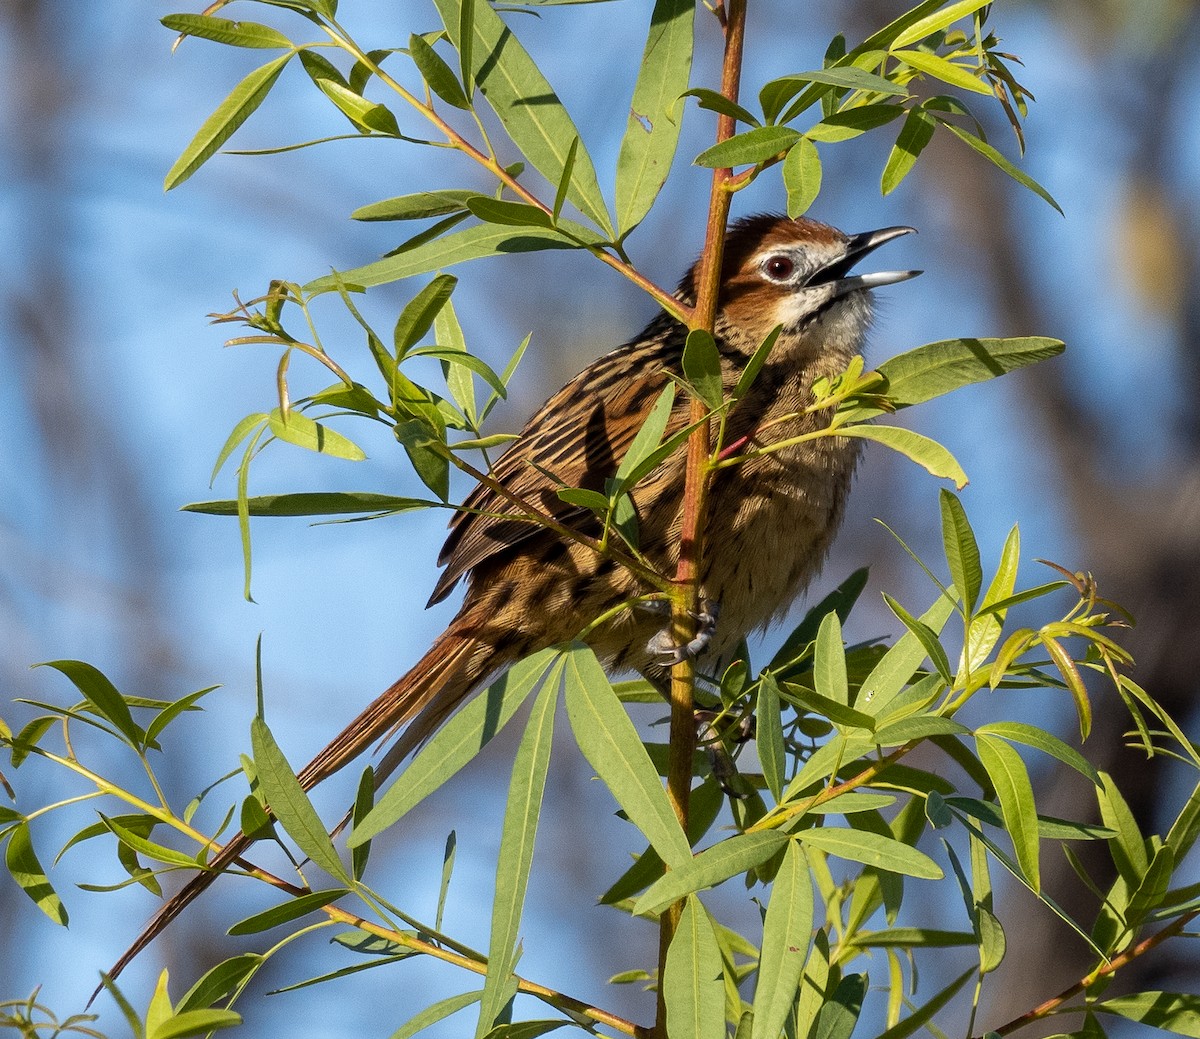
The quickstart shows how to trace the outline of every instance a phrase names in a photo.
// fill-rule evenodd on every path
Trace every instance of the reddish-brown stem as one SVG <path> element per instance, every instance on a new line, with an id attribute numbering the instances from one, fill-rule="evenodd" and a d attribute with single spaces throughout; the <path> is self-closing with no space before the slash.
<path id="1" fill-rule="evenodd" d="M 712 439 L 705 404 L 698 399 L 692 399 L 689 420 L 699 424 L 689 440 L 675 596 L 673 600 L 672 633 L 677 644 L 684 645 L 694 636 L 704 550 L 703 534 Z M 668 796 L 681 825 L 686 829 L 696 735 L 694 713 L 694 665 L 687 658 L 672 670 L 670 740 L 667 785 Z M 713 331 L 717 312 L 725 235 L 731 199 L 727 183 L 733 172 L 729 168 L 715 170 L 712 178 L 704 249 L 698 267 L 696 283 L 696 305 L 688 323 L 690 328 Z M 721 89 L 726 97 L 736 102 L 739 94 L 747 0 L 730 0 L 722 6 L 724 17 L 720 20 L 725 38 Z M 660 980 L 656 1034 L 666 1037 L 666 1025 L 661 983 L 668 949 L 683 908 L 679 902 L 661 915 L 660 922 L 659 976 Z M 718 118 L 716 141 L 727 140 L 735 131 L 734 119 L 724 115 Z"/>
<path id="2" fill-rule="evenodd" d="M 1161 944 L 1169 938 L 1176 936 L 1193 920 L 1200 915 L 1200 910 L 1194 910 L 1183 915 L 1161 930 L 1126 950 L 1087 976 L 1071 985 L 1062 992 L 1022 1015 L 993 1030 L 1000 1035 L 1007 1035 L 1025 1026 L 1055 1013 L 1068 1001 L 1083 992 L 1098 980 L 1113 974 L 1119 969 Z M 1080 1013 L 1086 1008 L 1079 1007 Z"/>

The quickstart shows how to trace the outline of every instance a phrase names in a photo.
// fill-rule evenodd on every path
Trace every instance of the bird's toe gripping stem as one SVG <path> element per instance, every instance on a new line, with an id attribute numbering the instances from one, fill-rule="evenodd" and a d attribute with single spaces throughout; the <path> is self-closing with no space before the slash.
<path id="1" fill-rule="evenodd" d="M 664 628 L 649 640 L 647 647 L 650 653 L 660 658 L 659 663 L 665 667 L 674 667 L 685 660 L 696 658 L 708 648 L 717 629 L 717 623 L 720 610 L 718 602 L 704 598 L 700 604 L 700 611 L 692 615 L 697 621 L 696 635 L 683 646 L 676 645 L 672 639 L 670 627 Z"/>

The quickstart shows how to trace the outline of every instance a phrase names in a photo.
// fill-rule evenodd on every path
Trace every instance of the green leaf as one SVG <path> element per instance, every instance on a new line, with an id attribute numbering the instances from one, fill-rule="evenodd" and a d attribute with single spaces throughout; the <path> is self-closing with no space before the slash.
<path id="1" fill-rule="evenodd" d="M 1160 991 L 1145 991 L 1115 997 L 1102 1001 L 1089 1004 L 1091 1010 L 1115 1015 L 1173 1033 L 1200 1039 L 1200 995 L 1189 993 L 1176 993 Z"/>
<path id="2" fill-rule="evenodd" d="M 689 843 L 672 809 L 658 776 L 634 727 L 591 649 L 585 646 L 573 646 L 568 654 L 565 685 L 568 716 L 578 745 L 592 767 L 609 788 L 626 815 L 673 870 L 681 868 L 692 861 Z"/>
<path id="3" fill-rule="evenodd" d="M 50 883 L 47 876 L 38 859 L 33 846 L 28 822 L 21 821 L 10 831 L 5 854 L 6 866 L 14 880 L 35 904 L 54 922 L 65 927 L 68 923 L 68 915 L 64 905 Z"/>
<path id="4" fill-rule="evenodd" d="M 297 410 L 290 410 L 285 420 L 279 408 L 270 413 L 269 427 L 272 434 L 279 439 L 308 450 L 351 461 L 361 461 L 366 459 L 366 453 L 348 438 L 323 424 L 313 420 Z"/>
<path id="5" fill-rule="evenodd" d="M 849 707 L 837 700 L 814 692 L 795 684 L 787 684 L 786 689 L 788 697 L 813 713 L 827 719 L 842 728 L 873 730 L 875 725 L 875 719 L 870 715 Z"/>
<path id="6" fill-rule="evenodd" d="M 759 97 L 766 119 L 773 124 L 792 99 L 803 92 L 805 96 L 785 114 L 783 121 L 788 122 L 795 118 L 808 107 L 829 93 L 831 88 L 842 90 L 859 90 L 886 96 L 908 96 L 905 89 L 886 79 L 849 63 L 854 59 L 849 55 L 841 59 L 843 64 L 821 70 L 785 76 L 769 82 L 761 89 Z"/>
<path id="7" fill-rule="evenodd" d="M 457 278 L 451 275 L 442 274 L 435 277 L 406 304 L 398 318 L 393 334 L 396 360 L 403 358 L 413 346 L 422 339 L 433 325 L 435 320 L 450 298 L 458 282 Z"/>
<path id="8" fill-rule="evenodd" d="M 740 400 L 749 391 L 766 361 L 782 330 L 782 326 L 776 326 L 764 339 L 756 349 L 740 375 L 738 382 L 732 394 L 734 400 Z"/>
<path id="9" fill-rule="evenodd" d="M 199 862 L 197 857 L 151 841 L 130 826 L 125 826 L 113 819 L 100 814 L 101 821 L 121 842 L 137 852 L 169 865 L 194 868 L 198 868 Z"/>
<path id="10" fill-rule="evenodd" d="M 1140 883 L 1131 896 L 1124 914 L 1128 926 L 1132 929 L 1139 927 L 1146 919 L 1149 914 L 1161 906 L 1167 893 L 1175 866 L 1176 860 L 1171 848 L 1165 844 L 1157 849 Z"/>
<path id="11" fill-rule="evenodd" d="M 450 67 L 424 38 L 417 34 L 411 34 L 409 41 L 409 52 L 423 79 L 432 92 L 453 107 L 462 110 L 470 110 L 471 104 L 454 72 Z"/>
<path id="12" fill-rule="evenodd" d="M 793 219 L 803 215 L 811 207 L 821 188 L 822 170 L 820 156 L 814 143 L 809 137 L 804 136 L 789 150 L 782 164 L 782 176 L 787 195 L 787 215 Z"/>
<path id="13" fill-rule="evenodd" d="M 971 968 L 963 973 L 907 1018 L 882 1033 L 877 1039 L 904 1039 L 926 1025 L 940 1009 L 946 1005 L 975 973 L 975 968 Z"/>
<path id="14" fill-rule="evenodd" d="M 496 224 L 484 224 L 440 237 L 416 247 L 339 274 L 344 281 L 369 288 L 440 269 L 473 259 L 499 255 L 556 249 L 573 249 L 581 247 L 578 243 L 565 237 L 559 230 L 534 227 L 515 228 Z M 337 282 L 331 275 L 313 280 L 302 288 L 306 294 L 317 294 L 336 290 Z"/>
<path id="15" fill-rule="evenodd" d="M 894 50 L 891 57 L 908 65 L 912 68 L 948 84 L 970 91 L 989 95 L 993 92 L 991 86 L 971 73 L 969 69 L 933 53 L 917 50 Z"/>
<path id="16" fill-rule="evenodd" d="M 785 775 L 785 750 L 780 713 L 781 709 L 779 687 L 773 674 L 766 672 L 760 678 L 755 715 L 755 737 L 757 751 L 767 786 L 777 803 L 781 797 Z"/>
<path id="17" fill-rule="evenodd" d="M 454 401 L 473 424 L 477 424 L 479 418 L 472 372 L 477 371 L 493 391 L 502 398 L 506 396 L 505 385 L 484 361 L 468 353 L 464 334 L 451 301 L 447 300 L 439 312 L 434 323 L 435 339 L 442 352 L 451 352 L 456 356 L 448 357 L 442 367 L 447 386 Z M 416 351 L 416 353 L 433 353 L 436 357 L 437 351 Z"/>
<path id="18" fill-rule="evenodd" d="M 431 191 L 424 191 L 386 199 L 360 207 L 350 214 L 353 219 L 363 221 L 398 221 L 422 219 L 466 212 L 466 201 L 476 196 L 479 192 L 469 189 L 443 189 Z"/>
<path id="19" fill-rule="evenodd" d="M 664 184 L 676 152 L 683 113 L 680 97 L 686 92 L 692 64 L 695 4 L 690 0 L 656 0 L 617 162 L 615 194 L 618 237 L 623 237 L 645 217 Z"/>
<path id="20" fill-rule="evenodd" d="M 830 998 L 823 1001 L 817 1014 L 811 1031 L 812 1039 L 850 1039 L 860 1014 L 867 989 L 867 976 L 863 974 L 849 974 L 842 978 Z"/>
<path id="21" fill-rule="evenodd" d="M 300 52 L 301 63 L 312 81 L 353 125 L 362 132 L 376 132 L 395 137 L 402 136 L 394 115 L 383 105 L 372 102 L 353 89 L 338 69 L 329 61 L 314 51 L 305 49 Z"/>
<path id="22" fill-rule="evenodd" d="M 1145 842 L 1132 812 L 1113 779 L 1108 773 L 1100 771 L 1101 786 L 1096 790 L 1103 823 L 1117 832 L 1117 836 L 1109 841 L 1110 851 L 1118 871 L 1131 892 L 1138 887 L 1149 866 Z"/>
<path id="23" fill-rule="evenodd" d="M 666 872 L 638 899 L 633 908 L 634 916 L 655 914 L 685 896 L 721 883 L 736 875 L 744 873 L 762 864 L 783 848 L 790 838 L 774 829 L 738 834 L 720 842 Z"/>
<path id="24" fill-rule="evenodd" d="M 698 106 L 702 109 L 715 112 L 729 117 L 750 127 L 761 126 L 761 122 L 749 110 L 717 91 L 707 88 L 699 87 L 683 91 L 681 96 L 686 97 L 690 96 L 698 99 Z"/>
<path id="25" fill-rule="evenodd" d="M 181 1039 L 188 1036 L 202 1036 L 219 1029 L 239 1026 L 242 1022 L 241 1015 L 229 1010 L 215 1009 L 207 1009 L 177 1013 L 166 1019 L 155 1029 L 147 1029 L 146 1039 Z"/>
<path id="26" fill-rule="evenodd" d="M 796 835 L 804 844 L 841 858 L 897 873 L 922 879 L 939 880 L 945 875 L 936 862 L 920 851 L 892 838 L 864 830 L 830 827 L 802 830 Z"/>
<path id="27" fill-rule="evenodd" d="M 393 1033 L 390 1039 L 410 1039 L 430 1026 L 479 1000 L 483 990 L 476 990 L 443 999 L 425 1008 L 403 1025 L 400 1029 Z"/>
<path id="28" fill-rule="evenodd" d="M 949 668 L 949 663 L 945 651 L 937 637 L 937 633 L 921 620 L 914 617 L 890 596 L 884 593 L 885 602 L 906 627 L 919 641 L 945 683 L 949 686 L 953 681 Z"/>
<path id="29" fill-rule="evenodd" d="M 906 47 L 939 32 L 958 20 L 974 13 L 987 5 L 992 0 L 959 0 L 941 10 L 920 19 L 898 35 L 891 42 L 891 47 Z"/>
<path id="30" fill-rule="evenodd" d="M 968 616 L 975 610 L 982 581 L 982 570 L 979 551 L 975 536 L 960 500 L 948 490 L 942 489 L 940 493 L 943 544 L 951 578 L 963 601 Z"/>
<path id="31" fill-rule="evenodd" d="M 237 47 L 270 49 L 275 48 L 290 48 L 294 45 L 285 35 L 266 25 L 244 21 L 235 21 L 202 14 L 172 14 L 162 18 L 161 23 L 168 28 L 183 34 Z"/>
<path id="32" fill-rule="evenodd" d="M 849 692 L 845 653 L 840 622 L 835 611 L 826 614 L 817 633 L 813 671 L 813 680 L 817 694 L 844 706 L 849 705 Z"/>
<path id="33" fill-rule="evenodd" d="M 694 160 L 695 165 L 710 168 L 730 168 L 738 165 L 755 164 L 767 160 L 792 147 L 801 137 L 799 132 L 789 127 L 777 126 L 762 126 L 740 133 L 701 152 Z"/>
<path id="34" fill-rule="evenodd" d="M 478 1034 L 486 1032 L 497 1020 L 509 1000 L 509 980 L 518 955 L 517 946 L 553 738 L 555 709 L 564 661 L 559 660 L 534 703 L 528 723 L 514 760 L 496 868 L 496 891 L 492 914 L 487 973 L 481 1003 Z"/>
<path id="35" fill-rule="evenodd" d="M 1014 165 L 991 145 L 953 123 L 943 119 L 938 120 L 957 137 L 991 162 L 1013 179 L 1039 196 L 1061 214 L 1064 212 L 1050 193 L 1035 180 Z"/>
<path id="36" fill-rule="evenodd" d="M 1094 785 L 1101 786 L 1100 774 L 1085 757 L 1058 737 L 1043 729 L 1025 723 L 1001 721 L 980 726 L 976 731 L 994 735 L 1010 741 L 1033 747 L 1059 760 L 1090 780 Z"/>
<path id="37" fill-rule="evenodd" d="M 994 786 L 1000 804 L 1006 830 L 1012 841 L 1017 861 L 1030 887 L 1036 892 L 1040 891 L 1039 841 L 1037 814 L 1033 791 L 1025 765 L 1019 754 L 1005 741 L 996 736 L 977 732 L 975 741 L 978 756 Z"/>
<path id="38" fill-rule="evenodd" d="M 470 2 L 473 13 L 470 37 L 465 46 L 462 40 L 464 0 L 434 0 L 452 43 L 469 62 L 471 75 L 463 78 L 477 85 L 523 156 L 553 185 L 559 182 L 572 141 L 582 136 L 554 91 L 511 30 L 487 4 Z M 578 150 L 569 195 L 572 202 L 610 236 L 612 227 L 590 156 L 581 144 Z"/>
<path id="39" fill-rule="evenodd" d="M 673 1039 L 725 1039 L 725 1000 L 722 959 L 712 922 L 700 901 L 693 896 L 688 898 L 666 956 L 664 976 L 662 980 L 667 1032 Z"/>
<path id="40" fill-rule="evenodd" d="M 754 1018 L 752 1039 L 778 1039 L 795 1002 L 804 965 L 807 959 L 814 914 L 812 883 L 806 859 L 799 845 L 793 841 L 787 846 L 780 869 L 775 878 L 763 925 L 763 936 L 754 997 Z"/>
<path id="41" fill-rule="evenodd" d="M 251 737 L 255 767 L 262 790 L 275 817 L 300 848 L 315 864 L 338 880 L 350 884 L 350 877 L 339 859 L 325 828 L 262 717 L 254 717 L 251 726 Z"/>
<path id="42" fill-rule="evenodd" d="M 624 489 L 627 482 L 643 462 L 651 456 L 660 445 L 670 419 L 675 397 L 675 383 L 668 383 L 660 393 L 641 427 L 635 435 L 620 464 L 615 475 L 616 482 Z"/>
<path id="43" fill-rule="evenodd" d="M 227 932 L 231 937 L 258 933 L 302 917 L 322 908 L 347 894 L 348 888 L 333 888 L 328 890 L 309 892 L 246 918 L 231 926 Z"/>
<path id="44" fill-rule="evenodd" d="M 560 179 L 556 191 L 551 217 L 551 224 L 557 224 L 561 216 L 562 210 L 568 194 L 580 140 L 576 138 L 572 143 L 567 154 Z"/>
<path id="45" fill-rule="evenodd" d="M 839 427 L 838 434 L 866 439 L 881 443 L 916 462 L 936 477 L 951 480 L 960 491 L 969 482 L 966 474 L 949 450 L 936 441 L 912 430 L 894 426 L 871 424 Z"/>
<path id="46" fill-rule="evenodd" d="M 183 713 L 200 709 L 195 706 L 199 700 L 221 686 L 210 686 L 187 695 L 169 704 L 160 710 L 146 730 L 146 740 L 148 744 L 155 745 L 158 737 L 173 720 Z"/>
<path id="47" fill-rule="evenodd" d="M 246 499 L 248 514 L 252 516 L 283 517 L 395 513 L 430 507 L 440 507 L 443 503 L 431 500 L 400 497 L 372 492 L 296 492 L 286 494 L 257 496 Z M 181 511 L 213 515 L 237 515 L 239 503 L 235 500 L 217 500 L 206 502 L 191 503 L 181 507 Z"/>
<path id="48" fill-rule="evenodd" d="M 474 697 L 442 726 L 408 765 L 401 776 L 379 798 L 375 806 L 362 821 L 356 824 L 346 844 L 352 848 L 372 838 L 393 824 L 465 766 L 500 732 L 527 697 L 538 688 L 560 652 L 549 647 L 518 662 L 484 691 Z"/>
<path id="49" fill-rule="evenodd" d="M 204 974 L 183 997 L 176 1008 L 176 1012 L 182 1014 L 190 1011 L 210 1008 L 214 1003 L 231 995 L 244 986 L 266 960 L 265 956 L 255 953 L 244 953 L 219 963 Z"/>
<path id="50" fill-rule="evenodd" d="M 187 180 L 218 150 L 263 102 L 285 66 L 294 55 L 294 51 L 279 57 L 253 71 L 243 79 L 205 122 L 166 175 L 163 190 L 170 190 Z"/>
<path id="51" fill-rule="evenodd" d="M 145 745 L 146 737 L 145 732 L 134 720 L 125 699 L 102 672 L 88 663 L 74 660 L 59 660 L 40 663 L 32 666 L 53 668 L 67 677 L 90 705 L 116 728 L 132 748 L 139 749 Z"/>
<path id="52" fill-rule="evenodd" d="M 969 674 L 984 664 L 1001 636 L 1007 610 L 995 608 L 1012 596 L 1018 570 L 1020 553 L 1020 538 L 1018 528 L 1014 525 L 1007 536 L 998 568 L 980 604 L 980 612 L 972 621 L 964 642 L 963 655 L 963 666 Z"/>
<path id="53" fill-rule="evenodd" d="M 555 222 L 553 216 L 537 206 L 521 202 L 497 199 L 486 196 L 477 195 L 468 200 L 467 207 L 473 215 L 484 221 L 505 226 L 552 228 Z"/>
<path id="54" fill-rule="evenodd" d="M 815 142 L 835 143 L 855 138 L 866 132 L 887 124 L 906 112 L 902 104 L 878 103 L 858 106 L 832 113 L 806 131 L 805 137 Z"/>
<path id="55" fill-rule="evenodd" d="M 901 719 L 878 729 L 875 734 L 875 740 L 880 746 L 887 747 L 896 746 L 914 740 L 926 739 L 935 735 L 964 735 L 971 731 L 965 726 L 949 718 L 933 715 L 919 715 Z"/>
<path id="56" fill-rule="evenodd" d="M 723 395 L 720 354 L 712 333 L 702 329 L 693 329 L 688 333 L 682 357 L 682 367 L 685 376 L 709 410 L 719 409 L 723 401 Z"/>
<path id="57" fill-rule="evenodd" d="M 881 192 L 886 196 L 896 189 L 911 170 L 920 154 L 932 139 L 935 127 L 934 121 L 919 104 L 910 110 L 886 162 L 881 179 Z"/>

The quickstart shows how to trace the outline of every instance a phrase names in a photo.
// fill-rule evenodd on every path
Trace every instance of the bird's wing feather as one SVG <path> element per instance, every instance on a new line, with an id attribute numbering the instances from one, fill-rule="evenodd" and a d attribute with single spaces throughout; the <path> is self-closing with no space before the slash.
<path id="1" fill-rule="evenodd" d="M 532 504 L 562 523 L 589 534 L 597 532 L 592 511 L 563 501 L 556 493 L 561 486 L 602 491 L 605 479 L 615 473 L 651 403 L 667 382 L 665 366 L 677 364 L 682 339 L 669 334 L 669 325 L 654 339 L 654 324 L 640 338 L 596 360 L 544 404 L 494 466 L 490 475 L 512 494 Z M 470 493 L 450 522 L 450 532 L 438 560 L 445 568 L 430 598 L 430 605 L 444 599 L 463 576 L 484 561 L 545 530 L 533 521 L 516 518 L 520 511 L 488 485 L 480 484 Z M 637 379 L 628 366 L 638 364 Z"/>

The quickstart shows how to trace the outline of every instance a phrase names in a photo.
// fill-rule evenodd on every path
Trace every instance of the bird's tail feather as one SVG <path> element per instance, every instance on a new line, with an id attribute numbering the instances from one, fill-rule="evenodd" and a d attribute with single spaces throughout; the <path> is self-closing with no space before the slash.
<path id="1" fill-rule="evenodd" d="M 387 689 L 364 710 L 297 775 L 303 789 L 308 791 L 344 767 L 374 743 L 401 728 L 405 730 L 377 768 L 374 781 L 379 784 L 418 746 L 435 731 L 486 675 L 508 661 L 496 662 L 489 647 L 479 642 L 475 617 L 460 615 L 406 675 Z M 205 871 L 196 874 L 152 916 L 136 939 L 107 973 L 114 980 L 134 958 L 225 870 L 239 861 L 253 842 L 239 832 L 213 857 Z"/>

